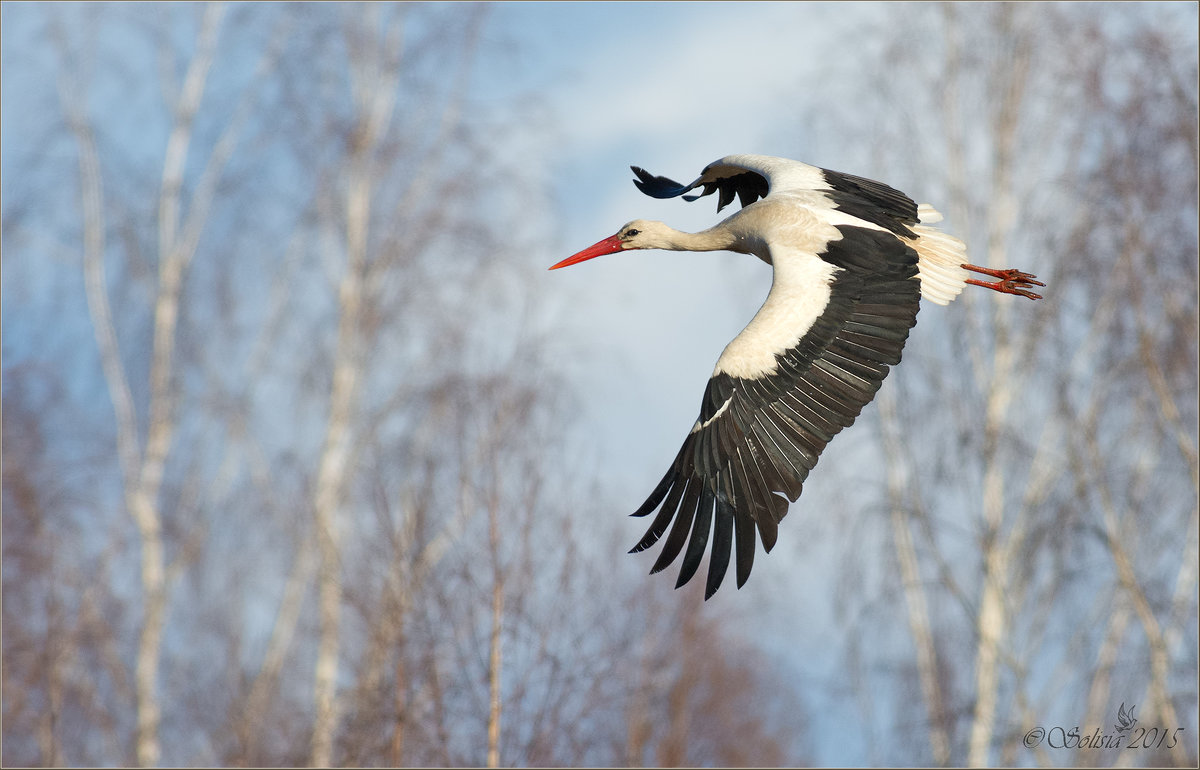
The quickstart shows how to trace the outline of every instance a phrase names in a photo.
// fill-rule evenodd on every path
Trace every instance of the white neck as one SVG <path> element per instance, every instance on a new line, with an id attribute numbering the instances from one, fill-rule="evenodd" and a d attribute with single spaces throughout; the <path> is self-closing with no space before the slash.
<path id="1" fill-rule="evenodd" d="M 697 233 L 690 233 L 669 228 L 664 228 L 663 237 L 663 244 L 657 248 L 679 251 L 710 251 L 727 250 L 742 251 L 736 247 L 738 239 L 729 230 L 719 225 Z"/>

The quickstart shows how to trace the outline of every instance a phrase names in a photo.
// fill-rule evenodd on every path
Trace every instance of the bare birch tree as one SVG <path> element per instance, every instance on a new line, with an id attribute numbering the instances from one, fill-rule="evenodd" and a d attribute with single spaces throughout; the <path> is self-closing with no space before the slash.
<path id="1" fill-rule="evenodd" d="M 170 122 L 157 197 L 157 281 L 152 302 L 152 334 L 147 399 L 142 416 L 134 398 L 128 357 L 123 355 L 109 301 L 110 288 L 105 267 L 108 256 L 107 233 L 115 226 L 110 204 L 106 203 L 104 174 L 96 139 L 96 117 L 87 112 L 85 74 L 57 17 L 50 16 L 61 64 L 58 76 L 59 95 L 65 119 L 76 145 L 82 219 L 82 264 L 91 318 L 110 397 L 116 417 L 116 447 L 122 471 L 125 506 L 139 533 L 142 610 L 135 668 L 137 728 L 134 747 L 138 764 L 147 767 L 161 762 L 159 727 L 162 711 L 158 681 L 168 598 L 170 565 L 165 554 L 162 488 L 166 466 L 178 425 L 178 323 L 184 279 L 203 233 L 226 165 L 240 138 L 242 114 L 235 110 L 202 166 L 200 178 L 184 208 L 184 167 L 192 158 L 194 120 L 200 109 L 221 31 L 224 7 L 217 2 L 206 7 L 197 35 L 195 53 L 185 66 L 182 84 L 164 83 Z M 145 435 L 138 426 L 144 419 Z"/>
<path id="2" fill-rule="evenodd" d="M 91 19 L 45 11 L 57 58 L 60 106 L 78 161 L 82 264 L 90 317 L 115 421 L 126 508 L 139 536 L 142 600 L 133 678 L 137 704 L 134 755 L 141 765 L 164 761 L 160 738 L 164 698 L 178 710 L 186 704 L 160 679 L 172 587 L 181 584 L 204 602 L 217 602 L 207 589 L 233 590 L 234 607 L 244 607 L 245 570 L 225 556 L 229 580 L 211 573 L 222 556 L 201 546 L 229 521 L 208 504 L 230 503 L 229 490 L 239 488 L 285 518 L 289 468 L 255 411 L 256 381 L 278 383 L 295 364 L 279 368 L 275 350 L 301 327 L 321 328 L 316 315 L 286 318 L 298 294 L 312 290 L 295 284 L 309 242 L 325 245 L 322 265 L 345 265 L 335 286 L 333 355 L 328 384 L 323 435 L 313 455 L 312 528 L 300 525 L 276 542 L 294 546 L 290 570 L 269 641 L 246 696 L 228 720 L 206 716 L 212 729 L 233 725 L 244 756 L 291 764 L 295 758 L 272 755 L 272 709 L 291 708 L 283 668 L 296 665 L 296 636 L 303 651 L 310 582 L 316 577 L 318 642 L 313 653 L 311 763 L 331 763 L 338 720 L 343 559 L 341 537 L 359 449 L 412 391 L 403 387 L 379 399 L 382 373 L 364 374 L 366 358 L 385 325 L 388 304 L 407 295 L 415 319 L 447 298 L 421 299 L 430 286 L 399 277 L 422 261 L 421 255 L 454 247 L 444 233 L 461 211 L 448 201 L 465 186 L 446 160 L 470 167 L 480 150 L 463 137 L 461 108 L 479 9 L 442 13 L 462 20 L 459 74 L 434 110 L 411 111 L 401 126 L 392 120 L 392 103 L 399 93 L 405 8 L 387 15 L 381 39 L 375 39 L 378 8 L 340 10 L 342 25 L 308 25 L 267 13 L 277 30 L 300 30 L 284 47 L 269 35 L 258 50 L 222 51 L 224 42 L 246 43 L 220 4 L 199 7 L 194 30 L 196 45 L 179 66 L 170 12 L 129 28 L 145 31 L 158 63 L 167 116 L 166 145 L 157 175 L 156 247 L 148 259 L 138 250 L 146 227 L 135 214 L 145 207 L 130 195 L 129 178 L 111 172 L 124 162 L 109 116 L 90 113 L 87 94 L 115 72 L 111 51 L 79 44 L 80 21 L 119 23 L 121 18 L 91 10 Z M 274 211 L 233 193 L 272 179 L 240 152 L 244 137 L 253 150 L 279 154 L 279 140 L 264 109 L 328 89 L 328 80 L 304 81 L 310 43 L 340 26 L 351 87 L 347 112 L 330 111 L 346 130 L 337 153 L 324 151 L 334 121 L 320 121 L 311 101 L 287 117 L 300 128 L 285 155 L 316 162 L 310 195 L 295 196 L 306 209 L 274 283 L 276 297 L 252 346 L 239 337 L 236 319 L 256 319 L 251 286 L 229 287 L 225 275 L 239 271 L 237 251 L 224 251 L 215 266 L 206 228 L 212 219 L 245 225 L 255 207 L 269 220 Z M 140 378 L 138 334 L 129 334 L 144 306 L 125 301 L 139 292 L 105 276 L 112 263 L 140 270 L 143 258 L 157 273 L 145 315 L 149 318 L 148 377 Z M 431 14 L 417 12 L 424 37 L 414 40 L 413 69 L 429 82 L 445 76 L 419 63 L 439 54 L 438 40 L 460 34 Z M 224 59 L 258 57 L 249 86 L 231 90 L 229 73 L 213 75 Z M 235 656 L 249 636 L 235 618 L 205 604 L 231 636 L 222 641 Z M 5 208 L 5 233 L 24 233 L 40 225 Z M 434 562 L 453 540 L 452 520 L 424 557 Z M 463 324 L 423 347 L 437 354 L 465 332 Z M 219 444 L 175 450 L 183 432 L 192 440 L 205 431 Z M 231 378 L 245 345 L 253 348 L 245 381 Z M 43 759 L 64 757 L 52 728 L 43 742 Z M 223 460 L 209 478 L 199 471 L 213 453 Z M 204 570 L 193 579 L 181 567 L 198 559 Z M 193 287 L 216 287 L 215 307 Z M 281 57 L 291 78 L 275 78 L 274 62 Z M 58 692 L 59 667 L 50 667 L 50 691 Z M 192 334 L 207 323 L 209 336 L 200 345 Z M 253 241 L 237 231 L 226 243 Z M 244 5 L 228 13 L 258 14 Z M 246 478 L 236 469 L 243 460 L 250 468 Z M 270 76 L 273 88 L 254 91 Z M 289 448 L 307 456 L 304 443 Z"/>

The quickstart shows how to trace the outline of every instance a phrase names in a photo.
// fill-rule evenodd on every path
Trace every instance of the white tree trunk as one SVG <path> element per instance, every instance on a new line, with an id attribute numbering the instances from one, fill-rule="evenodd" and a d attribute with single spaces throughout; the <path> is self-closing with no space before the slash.
<path id="1" fill-rule="evenodd" d="M 1012 381 L 1017 352 L 1011 338 L 1008 303 L 995 303 L 991 321 L 994 338 L 994 349 L 990 369 L 986 374 L 986 406 L 984 426 L 984 475 L 982 495 L 983 516 L 984 570 L 976 629 L 977 639 L 974 712 L 968 746 L 967 764 L 978 767 L 988 766 L 991 743 L 994 737 L 999 691 L 1001 650 L 1008 632 L 1008 609 L 1004 603 L 1010 568 L 1009 536 L 1004 530 L 1006 506 L 1004 464 L 998 454 L 999 439 L 1012 398 Z M 1003 7 L 1000 20 L 1015 48 L 1011 62 L 1007 60 L 992 73 L 992 80 L 1002 92 L 993 121 L 993 152 L 987 256 L 989 266 L 999 267 L 1008 262 L 1007 246 L 1013 233 L 1018 209 L 1014 194 L 1013 163 L 1016 137 L 1029 68 L 1029 39 L 1026 30 L 1020 29 L 1018 9 Z"/>
<path id="2" fill-rule="evenodd" d="M 916 653 L 919 680 L 929 722 L 929 741 L 935 764 L 946 767 L 950 758 L 950 740 L 946 730 L 944 705 L 938 675 L 937 657 L 925 594 L 921 586 L 918 558 L 903 505 L 904 491 L 910 482 L 903 463 L 903 449 L 897 432 L 894 397 L 890 388 L 879 395 L 878 399 L 887 463 L 887 481 L 890 503 L 893 537 L 908 609 L 909 624 Z"/>
<path id="3" fill-rule="evenodd" d="M 339 663 L 341 585 L 340 575 L 341 547 L 339 512 L 345 488 L 351 436 L 351 426 L 361 367 L 359 323 L 363 289 L 362 281 L 370 182 L 360 177 L 351 183 L 347 214 L 347 264 L 339 290 L 340 304 L 339 332 L 333 373 L 325 438 L 319 464 L 314 504 L 315 538 L 318 558 L 317 575 L 319 638 L 314 677 L 314 719 L 310 763 L 314 767 L 330 767 L 337 721 L 336 686 Z"/>
<path id="4" fill-rule="evenodd" d="M 487 768 L 499 768 L 499 751 L 501 712 L 501 641 L 503 610 L 503 584 L 498 578 L 493 584 L 492 615 L 492 622 L 490 644 L 489 675 L 489 712 L 487 732 Z"/>
<path id="5" fill-rule="evenodd" d="M 350 53 L 354 60 L 352 89 L 358 116 L 349 156 L 344 207 L 345 267 L 339 289 L 339 325 L 326 430 L 317 478 L 314 511 L 318 556 L 317 579 L 319 623 L 318 652 L 314 675 L 314 717 L 310 761 L 312 767 L 327 767 L 332 763 L 334 739 L 339 717 L 336 691 L 340 652 L 341 559 L 340 510 L 347 484 L 359 387 L 365 355 L 362 324 L 369 267 L 368 244 L 374 172 L 372 157 L 391 119 L 398 74 L 399 51 L 402 40 L 398 21 L 386 31 L 379 47 L 365 45 Z M 378 8 L 369 7 L 361 30 L 368 41 L 378 27 Z"/>
<path id="6" fill-rule="evenodd" d="M 176 424 L 172 379 L 182 281 L 193 250 L 179 241 L 182 181 L 193 124 L 212 62 L 224 7 L 213 3 L 206 8 L 195 55 L 188 68 L 184 88 L 176 105 L 164 163 L 159 199 L 159 279 L 154 306 L 153 346 L 151 355 L 149 417 L 144 452 L 139 446 L 136 412 L 120 352 L 108 300 L 104 268 L 106 227 L 100 161 L 91 127 L 83 111 L 84 100 L 74 71 L 59 78 L 61 100 L 78 146 L 83 217 L 85 286 L 102 364 L 116 416 L 118 454 L 122 468 L 126 507 L 141 537 L 140 568 L 143 610 L 135 663 L 136 727 L 134 750 L 139 766 L 157 766 L 162 755 L 158 733 L 161 714 L 157 686 L 167 602 L 167 574 L 158 499 Z M 200 232 L 200 220 L 194 220 L 193 232 Z"/>

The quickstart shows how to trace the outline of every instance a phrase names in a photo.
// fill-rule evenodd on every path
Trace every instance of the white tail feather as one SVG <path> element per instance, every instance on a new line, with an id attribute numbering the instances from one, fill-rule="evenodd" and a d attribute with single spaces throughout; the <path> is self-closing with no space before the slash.
<path id="1" fill-rule="evenodd" d="M 935 209 L 929 204 L 925 203 L 918 205 L 918 218 L 921 224 L 933 224 L 942 221 L 943 215 Z"/>
<path id="2" fill-rule="evenodd" d="M 910 228 L 918 237 L 913 245 L 918 254 L 918 274 L 921 280 L 921 291 L 924 298 L 937 304 L 944 305 L 955 299 L 965 286 L 970 273 L 961 266 L 967 262 L 966 245 L 959 239 L 927 225 L 942 220 L 942 215 L 926 203 L 917 207 L 921 224 Z"/>

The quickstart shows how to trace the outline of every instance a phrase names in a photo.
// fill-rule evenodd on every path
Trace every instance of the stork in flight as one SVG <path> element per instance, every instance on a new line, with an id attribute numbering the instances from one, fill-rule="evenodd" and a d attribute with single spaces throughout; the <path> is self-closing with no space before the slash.
<path id="1" fill-rule="evenodd" d="M 773 282 L 765 302 L 749 323 L 724 349 L 705 390 L 699 416 L 667 473 L 634 516 L 645 516 L 659 509 L 648 530 L 631 552 L 641 552 L 656 543 L 671 526 L 652 574 L 670 565 L 686 547 L 676 588 L 692 579 L 712 538 L 705 598 L 716 592 L 727 570 L 736 533 L 736 576 L 739 589 L 750 575 L 755 553 L 755 531 L 768 553 L 776 543 L 778 526 L 826 444 L 870 402 L 900 355 L 923 298 L 945 306 L 969 284 L 1037 300 L 1030 288 L 1046 285 L 1018 269 L 996 270 L 967 264 L 964 242 L 930 226 L 942 218 L 937 211 L 882 183 L 781 158 L 756 155 L 730 155 L 709 165 L 689 186 L 633 168 L 635 185 L 649 197 L 693 200 L 718 192 L 718 213 L 737 196 L 743 208 L 711 228 L 697 233 L 680 232 L 658 221 L 634 220 L 609 237 L 552 266 L 552 270 L 624 250 L 729 251 L 752 254 L 773 267 Z M 970 278 L 970 271 L 990 277 L 992 282 Z"/>

